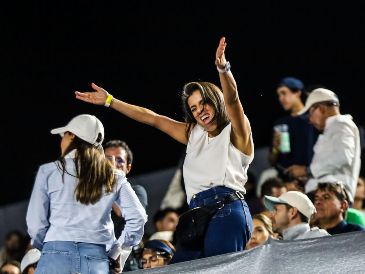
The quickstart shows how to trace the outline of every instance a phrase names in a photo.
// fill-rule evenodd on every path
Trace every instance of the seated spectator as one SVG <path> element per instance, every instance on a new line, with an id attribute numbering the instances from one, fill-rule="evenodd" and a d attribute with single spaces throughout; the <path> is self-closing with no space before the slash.
<path id="1" fill-rule="evenodd" d="M 149 268 L 155 268 L 164 266 L 168 264 L 171 260 L 176 251 L 174 246 L 168 241 L 162 240 L 150 240 L 145 243 L 143 249 L 142 257 L 140 260 L 141 267 L 144 269 Z"/>
<path id="2" fill-rule="evenodd" d="M 269 210 L 274 212 L 273 215 L 273 230 L 281 235 L 283 240 L 294 240 L 312 238 L 326 236 L 330 235 L 324 230 L 317 227 L 310 228 L 309 222 L 315 212 L 315 207 L 308 197 L 303 193 L 296 191 L 290 191 L 283 194 L 279 197 L 265 196 L 264 203 Z"/>
<path id="3" fill-rule="evenodd" d="M 282 180 L 278 177 L 268 178 L 265 182 L 263 182 L 261 189 L 261 193 L 260 197 L 261 199 L 261 206 L 259 210 L 260 213 L 262 213 L 268 217 L 271 218 L 271 214 L 264 206 L 264 198 L 265 196 L 269 196 L 278 197 L 284 193 L 288 191 L 287 190 Z"/>
<path id="4" fill-rule="evenodd" d="M 11 261 L 16 261 L 20 262 L 25 253 L 25 236 L 20 231 L 14 230 L 15 231 L 10 231 L 5 237 L 5 241 L 4 245 L 0 251 L 0 264 L 1 266 L 4 262 Z"/>
<path id="5" fill-rule="evenodd" d="M 21 274 L 20 267 L 20 265 L 18 261 L 9 261 L 2 264 L 2 265 L 0 269 L 0 273 L 3 274 Z"/>
<path id="6" fill-rule="evenodd" d="M 174 233 L 179 220 L 179 216 L 177 210 L 170 208 L 166 208 L 162 210 L 159 210 L 154 216 L 153 221 L 156 231 L 154 234 L 153 233 L 149 239 L 150 240 L 157 239 L 166 240 L 172 242 L 174 242 Z"/>
<path id="7" fill-rule="evenodd" d="M 246 246 L 246 250 L 248 250 L 260 245 L 261 245 L 267 242 L 270 237 L 275 237 L 272 228 L 272 222 L 270 218 L 263 214 L 257 214 L 252 217 L 253 221 L 253 228 L 252 232 L 251 237 Z"/>
<path id="8" fill-rule="evenodd" d="M 342 183 L 319 183 L 317 188 L 315 192 L 315 207 L 317 211 L 316 220 L 318 224 L 322 229 L 326 229 L 331 235 L 355 231 L 365 231 L 364 227 L 359 225 L 347 223 L 344 217 L 348 208 L 348 197 L 346 192 Z"/>
<path id="9" fill-rule="evenodd" d="M 23 258 L 20 265 L 22 274 L 32 274 L 34 273 L 37 266 L 37 262 L 39 261 L 41 254 L 41 253 L 38 249 L 34 248 L 33 248 L 29 250 L 28 251 Z"/>

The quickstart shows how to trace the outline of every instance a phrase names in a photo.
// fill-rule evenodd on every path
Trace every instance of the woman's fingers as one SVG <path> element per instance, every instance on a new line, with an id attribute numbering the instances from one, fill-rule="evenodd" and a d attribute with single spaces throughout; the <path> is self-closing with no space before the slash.
<path id="1" fill-rule="evenodd" d="M 215 60 L 216 65 L 220 66 L 224 66 L 225 60 L 224 51 L 225 53 L 225 48 L 227 44 L 225 41 L 225 37 L 222 37 L 219 42 L 219 44 L 216 53 L 216 62 Z"/>
<path id="2" fill-rule="evenodd" d="M 84 93 L 77 91 L 75 91 L 76 98 L 87 102 L 90 102 L 90 97 L 89 93 Z"/>
<path id="3" fill-rule="evenodd" d="M 99 105 L 104 105 L 108 93 L 102 88 L 98 86 L 94 83 L 91 83 L 91 86 L 94 91 L 92 92 L 83 92 L 75 91 L 76 98 L 83 101 Z"/>
<path id="4" fill-rule="evenodd" d="M 98 91 L 102 90 L 102 88 L 98 86 L 94 83 L 91 83 L 91 87 L 95 90 Z"/>
<path id="5" fill-rule="evenodd" d="M 105 102 L 105 96 L 101 96 L 96 93 L 98 92 L 83 92 L 75 91 L 76 99 L 82 100 L 82 101 L 94 104 L 103 105 Z"/>

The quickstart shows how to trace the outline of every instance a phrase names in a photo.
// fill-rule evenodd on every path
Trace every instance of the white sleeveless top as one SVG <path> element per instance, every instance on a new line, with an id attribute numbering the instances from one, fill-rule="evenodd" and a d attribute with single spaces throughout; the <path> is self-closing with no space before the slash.
<path id="1" fill-rule="evenodd" d="M 183 167 L 183 172 L 188 204 L 193 195 L 216 186 L 225 186 L 234 190 L 238 190 L 246 193 L 244 186 L 247 180 L 247 170 L 254 157 L 254 152 L 249 156 L 238 150 L 230 141 L 231 128 L 231 122 L 221 132 L 220 134 L 212 138 L 208 138 L 208 132 L 204 128 L 197 124 L 191 132 L 187 146 L 186 155 Z M 252 134 L 251 136 L 251 143 L 253 148 Z"/>

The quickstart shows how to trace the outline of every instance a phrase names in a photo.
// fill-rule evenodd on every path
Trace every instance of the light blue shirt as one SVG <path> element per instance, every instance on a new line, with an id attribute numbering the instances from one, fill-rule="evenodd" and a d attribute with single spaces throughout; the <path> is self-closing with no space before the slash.
<path id="1" fill-rule="evenodd" d="M 78 181 L 75 176 L 76 172 L 74 161 L 75 150 L 69 153 L 65 158 L 66 162 L 66 171 L 63 180 L 59 162 L 53 162 L 42 165 L 39 168 L 28 207 L 26 218 L 28 232 L 32 240 L 32 245 L 41 250 L 44 242 L 53 241 L 68 241 L 92 243 L 105 245 L 108 252 L 111 248 L 119 250 L 123 247 L 130 247 L 138 244 L 142 238 L 144 231 L 144 225 L 148 219 L 145 211 L 134 191 L 126 178 L 124 173 L 116 170 L 117 183 L 115 184 L 114 191 L 110 193 L 103 193 L 101 199 L 94 204 L 85 205 L 75 200 L 75 191 Z M 119 239 L 116 239 L 114 233 L 114 226 L 111 217 L 112 205 L 114 201 L 119 206 L 126 223 L 123 231 Z"/>

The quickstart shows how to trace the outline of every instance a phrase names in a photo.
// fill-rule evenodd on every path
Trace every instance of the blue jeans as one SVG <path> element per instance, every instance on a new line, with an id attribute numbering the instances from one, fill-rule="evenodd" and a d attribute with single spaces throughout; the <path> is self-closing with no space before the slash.
<path id="1" fill-rule="evenodd" d="M 204 246 L 203 250 L 194 249 L 190 249 L 183 247 L 178 247 L 177 251 L 172 259 L 171 263 L 174 263 L 212 256 L 222 254 L 244 250 L 247 243 L 251 236 L 252 228 L 252 218 L 249 209 L 245 200 L 239 199 L 225 205 L 223 208 L 219 209 L 212 219 L 208 226 L 204 241 Z M 235 191 L 231 189 L 223 186 L 217 186 L 201 192 L 193 196 L 189 206 L 191 209 L 200 206 L 215 206 L 218 200 L 222 199 L 228 194 L 229 194 Z"/>
<path id="2" fill-rule="evenodd" d="M 64 241 L 51 241 L 44 244 L 41 257 L 37 265 L 35 274 L 74 274 L 78 273 L 87 274 L 104 274 L 109 273 L 109 262 L 107 254 L 106 255 L 105 245 L 102 245 L 87 243 Z"/>

